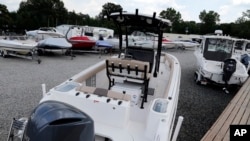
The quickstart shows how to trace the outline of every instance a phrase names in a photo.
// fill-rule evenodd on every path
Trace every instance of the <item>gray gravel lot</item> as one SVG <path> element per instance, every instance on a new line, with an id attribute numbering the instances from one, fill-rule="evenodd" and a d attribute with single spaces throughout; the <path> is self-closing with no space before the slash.
<path id="1" fill-rule="evenodd" d="M 0 58 L 0 141 L 6 140 L 10 124 L 13 117 L 19 118 L 24 116 L 28 116 L 32 110 L 38 103 L 42 96 L 42 91 L 41 84 L 45 83 L 47 87 L 47 90 L 57 85 L 86 68 L 104 59 L 110 55 L 105 55 L 100 58 L 98 54 L 90 54 L 85 53 L 81 54 L 77 54 L 75 58 L 71 61 L 70 57 L 58 54 L 50 56 L 41 56 L 42 63 L 38 64 L 34 61 L 27 60 L 13 57 L 7 58 Z M 194 83 L 193 76 L 195 69 L 195 59 L 193 54 L 193 50 L 177 50 L 175 49 L 167 51 L 171 54 L 175 55 L 180 61 L 182 69 L 182 73 L 180 93 L 177 115 L 181 115 L 184 116 L 184 121 L 177 141 L 199 141 L 205 133 L 212 125 L 235 94 L 237 90 L 233 89 L 231 94 L 224 94 L 220 87 L 212 86 L 199 86 Z"/>

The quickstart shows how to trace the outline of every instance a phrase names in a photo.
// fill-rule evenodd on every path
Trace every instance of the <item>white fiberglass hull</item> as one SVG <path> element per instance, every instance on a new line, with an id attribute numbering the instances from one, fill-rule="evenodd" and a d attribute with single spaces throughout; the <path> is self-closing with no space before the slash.
<path id="1" fill-rule="evenodd" d="M 198 53 L 196 51 L 195 54 L 197 61 L 197 66 L 198 70 L 197 70 L 202 76 L 204 78 L 215 83 L 221 84 L 225 84 L 225 81 L 223 81 L 223 62 L 213 61 L 207 60 Z M 236 70 L 232 75 L 228 82 L 229 85 L 240 85 L 244 84 L 244 83 L 248 77 L 248 75 L 245 67 L 241 62 L 236 59 L 235 59 L 237 63 Z"/>
<path id="2" fill-rule="evenodd" d="M 144 103 L 144 108 L 141 108 L 141 89 L 134 83 L 125 83 L 122 79 L 119 84 L 112 87 L 111 90 L 108 90 L 108 80 L 106 74 L 105 60 L 83 71 L 66 81 L 52 89 L 48 93 L 44 93 L 44 96 L 40 102 L 42 103 L 48 101 L 58 101 L 72 106 L 88 114 L 94 120 L 96 139 L 101 139 L 108 138 L 114 141 L 151 141 L 156 139 L 165 141 L 169 141 L 172 134 L 178 102 L 181 72 L 180 64 L 174 56 L 164 53 L 161 57 L 159 72 L 157 78 L 151 76 L 149 83 L 150 93 L 148 96 L 148 102 Z M 112 98 L 108 96 L 99 96 L 89 91 L 91 89 L 108 91 L 108 93 L 123 91 L 126 91 L 126 96 L 132 95 L 130 100 L 116 98 Z M 88 92 L 85 91 L 87 86 Z"/>
<path id="3" fill-rule="evenodd" d="M 29 50 L 34 48 L 35 46 L 36 48 L 37 43 L 28 42 L 24 42 L 13 40 L 0 40 L 0 47 L 2 48 L 6 48 L 16 50 Z"/>

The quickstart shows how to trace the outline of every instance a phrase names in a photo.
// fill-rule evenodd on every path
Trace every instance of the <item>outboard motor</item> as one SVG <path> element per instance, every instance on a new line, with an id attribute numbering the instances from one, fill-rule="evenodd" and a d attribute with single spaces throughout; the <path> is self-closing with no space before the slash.
<path id="1" fill-rule="evenodd" d="M 225 88 L 222 89 L 227 93 L 229 93 L 227 89 L 228 85 L 228 81 L 229 81 L 232 75 L 236 70 L 236 63 L 237 63 L 235 59 L 227 59 L 224 61 L 223 74 L 222 80 L 225 81 Z"/>
<path id="2" fill-rule="evenodd" d="M 234 72 L 236 71 L 236 60 L 234 59 L 227 59 L 224 61 L 223 74 L 223 81 L 227 81 L 225 82 L 229 81 L 229 80 Z"/>
<path id="3" fill-rule="evenodd" d="M 51 101 L 45 102 L 40 104 L 33 112 L 30 117 L 24 133 L 23 141 L 94 141 L 94 123 L 92 119 L 86 114 L 75 108 L 63 103 Z"/>

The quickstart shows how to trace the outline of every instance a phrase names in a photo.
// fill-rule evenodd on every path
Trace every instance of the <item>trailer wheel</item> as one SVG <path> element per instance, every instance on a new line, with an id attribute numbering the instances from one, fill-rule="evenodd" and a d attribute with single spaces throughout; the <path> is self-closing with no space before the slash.
<path id="1" fill-rule="evenodd" d="M 41 60 L 39 59 L 37 61 L 39 65 L 41 62 Z"/>
<path id="2" fill-rule="evenodd" d="M 199 79 L 198 75 L 195 71 L 194 76 L 194 80 L 197 85 L 200 85 L 201 83 Z"/>
<path id="3" fill-rule="evenodd" d="M 6 52 L 3 50 L 0 52 L 2 57 L 5 58 L 7 57 L 7 53 L 6 55 L 7 52 Z"/>
<path id="4" fill-rule="evenodd" d="M 44 55 L 44 51 L 42 49 L 38 49 L 37 51 L 37 55 L 40 56 Z"/>
<path id="5" fill-rule="evenodd" d="M 109 49 L 104 49 L 104 54 L 108 54 L 109 53 Z"/>

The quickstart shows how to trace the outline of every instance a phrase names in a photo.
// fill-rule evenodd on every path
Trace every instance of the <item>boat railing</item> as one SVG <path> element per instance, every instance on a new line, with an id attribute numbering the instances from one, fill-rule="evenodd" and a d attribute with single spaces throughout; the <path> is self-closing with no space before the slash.
<path id="1" fill-rule="evenodd" d="M 115 81 L 114 77 L 120 77 L 124 78 L 124 81 L 130 81 L 134 83 L 140 83 L 143 87 L 144 91 L 143 100 L 142 98 L 141 108 L 145 108 L 143 106 L 144 102 L 147 102 L 148 87 L 149 83 L 150 75 L 151 75 L 149 69 L 149 62 L 146 62 L 132 59 L 120 58 L 110 58 L 106 60 L 106 66 L 107 76 L 109 80 L 109 90 L 114 84 L 115 86 Z"/>

